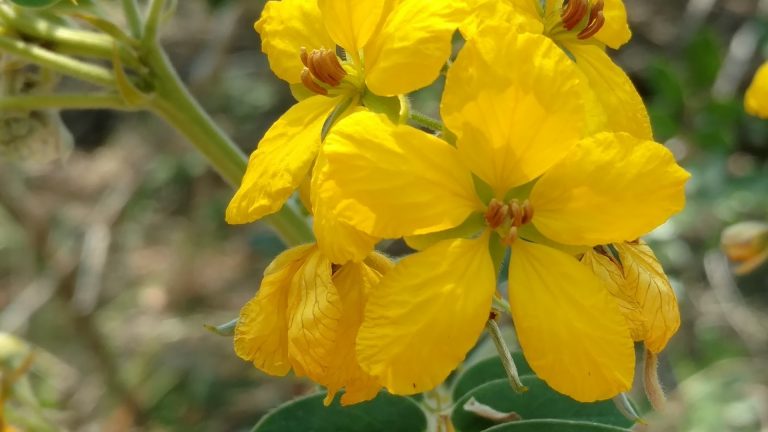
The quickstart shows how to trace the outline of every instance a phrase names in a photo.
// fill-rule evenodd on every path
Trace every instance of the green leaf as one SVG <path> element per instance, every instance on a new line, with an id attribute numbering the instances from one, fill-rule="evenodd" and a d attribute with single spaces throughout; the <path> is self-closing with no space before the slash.
<path id="1" fill-rule="evenodd" d="M 720 70 L 722 51 L 717 34 L 712 28 L 704 27 L 696 32 L 688 45 L 685 49 L 685 55 L 687 71 L 687 75 L 686 83 L 693 88 L 697 90 L 708 91 L 714 83 Z"/>
<path id="2" fill-rule="evenodd" d="M 583 421 L 553 420 L 529 420 L 527 421 L 517 421 L 496 426 L 485 430 L 485 432 L 629 432 L 629 429 Z"/>
<path id="3" fill-rule="evenodd" d="M 530 389 L 526 393 L 518 394 L 511 388 L 506 378 L 492 381 L 475 388 L 467 393 L 456 403 L 451 418 L 457 431 L 466 432 L 482 431 L 496 424 L 492 421 L 464 409 L 464 406 L 470 398 L 497 411 L 505 413 L 514 412 L 524 420 L 547 419 L 584 421 L 623 427 L 631 426 L 632 422 L 624 417 L 610 400 L 592 403 L 580 403 L 551 389 L 543 381 L 531 375 L 521 377 L 521 381 Z"/>
<path id="4" fill-rule="evenodd" d="M 22 7 L 33 8 L 43 8 L 52 6 L 60 2 L 62 0 L 11 0 L 11 2 L 18 5 Z"/>
<path id="5" fill-rule="evenodd" d="M 427 419 L 420 407 L 410 398 L 395 396 L 382 392 L 374 400 L 342 408 L 337 399 L 328 408 L 323 405 L 324 393 L 316 394 L 289 402 L 281 406 L 261 419 L 251 432 L 276 432 L 295 431 L 318 432 L 358 432 L 425 431 L 427 427 Z"/>
<path id="6" fill-rule="evenodd" d="M 501 379 L 506 379 L 507 377 L 500 359 L 497 355 L 480 361 L 468 368 L 459 375 L 454 384 L 452 392 L 453 401 L 457 401 L 472 390 L 484 384 Z M 521 352 L 513 352 L 512 356 L 518 371 L 518 376 L 522 377 L 534 374 Z"/>

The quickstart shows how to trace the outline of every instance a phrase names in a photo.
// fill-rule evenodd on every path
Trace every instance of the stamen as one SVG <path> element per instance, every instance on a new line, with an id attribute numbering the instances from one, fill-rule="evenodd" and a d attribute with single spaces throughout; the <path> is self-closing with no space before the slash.
<path id="1" fill-rule="evenodd" d="M 529 200 L 525 200 L 522 207 L 523 211 L 522 224 L 523 225 L 527 224 L 531 222 L 533 218 L 534 212 L 532 205 L 531 205 Z"/>
<path id="2" fill-rule="evenodd" d="M 603 12 L 604 4 L 604 0 L 598 0 L 595 4 L 590 12 L 590 14 L 587 26 L 577 35 L 578 38 L 583 40 L 594 36 L 603 26 L 605 22 L 605 18 Z"/>
<path id="3" fill-rule="evenodd" d="M 317 94 L 323 95 L 327 95 L 328 91 L 315 82 L 312 77 L 309 69 L 306 66 L 302 71 L 300 77 L 302 84 L 308 89 L 313 92 Z"/>
<path id="4" fill-rule="evenodd" d="M 517 227 L 522 225 L 523 216 L 523 212 L 521 206 L 517 200 L 513 200 L 509 203 L 510 211 L 510 215 L 512 226 Z"/>
<path id="5" fill-rule="evenodd" d="M 514 241 L 518 238 L 518 228 L 514 226 L 512 226 L 502 240 L 502 243 L 506 245 L 511 246 Z"/>
<path id="6" fill-rule="evenodd" d="M 589 9 L 589 0 L 569 0 L 561 15 L 561 19 L 566 30 L 571 31 L 585 16 Z"/>
<path id="7" fill-rule="evenodd" d="M 334 87 L 338 86 L 347 74 L 334 51 L 325 49 L 313 50 L 308 53 L 306 47 L 301 47 L 300 56 L 301 61 L 305 67 L 302 71 L 301 78 L 303 84 L 312 91 L 319 94 L 327 95 L 328 91 L 319 84 L 316 80 L 329 86 Z"/>
<path id="8" fill-rule="evenodd" d="M 495 229 L 502 225 L 507 216 L 509 212 L 509 206 L 502 204 L 499 200 L 493 199 L 489 204 L 485 215 L 485 219 L 491 229 Z"/>

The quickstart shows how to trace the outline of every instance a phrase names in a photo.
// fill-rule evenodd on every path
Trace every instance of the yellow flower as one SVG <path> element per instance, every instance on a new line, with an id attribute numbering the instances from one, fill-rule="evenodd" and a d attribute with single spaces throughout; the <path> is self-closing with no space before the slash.
<path id="1" fill-rule="evenodd" d="M 371 290 L 392 265 L 380 254 L 372 253 L 362 263 L 352 263 L 336 266 L 314 245 L 304 245 L 285 251 L 274 260 L 266 270 L 258 294 L 242 308 L 236 329 L 234 343 L 237 355 L 268 374 L 282 376 L 292 370 L 299 376 L 305 376 L 326 387 L 328 391 L 325 403 L 329 405 L 338 389 L 345 388 L 341 401 L 345 405 L 373 399 L 381 386 L 358 366 L 355 356 L 355 339 L 362 319 L 363 309 Z"/>
<path id="2" fill-rule="evenodd" d="M 242 184 L 230 203 L 226 215 L 227 222 L 235 224 L 251 222 L 277 211 L 310 173 L 321 145 L 321 136 L 328 127 L 329 115 L 337 119 L 363 102 L 369 105 L 392 103 L 386 97 L 407 93 L 428 85 L 435 80 L 451 52 L 451 36 L 467 13 L 464 1 L 440 0 L 284 0 L 267 2 L 261 17 L 254 26 L 262 38 L 262 47 L 275 74 L 296 88 L 303 84 L 303 94 L 308 95 L 287 111 L 267 132 L 251 156 Z M 327 216 L 321 204 L 313 201 L 316 234 L 320 246 L 334 262 L 363 259 L 376 240 L 339 224 Z M 337 56 L 337 48 L 342 48 L 344 55 Z"/>
<path id="3" fill-rule="evenodd" d="M 752 82 L 746 92 L 745 99 L 745 109 L 750 114 L 764 119 L 768 119 L 768 62 L 766 62 L 757 71 Z"/>
<path id="4" fill-rule="evenodd" d="M 323 150 L 327 179 L 319 189 L 320 198 L 331 204 L 339 219 L 369 234 L 387 238 L 430 234 L 443 239 L 400 261 L 371 293 L 357 340 L 357 356 L 362 368 L 394 394 L 410 394 L 427 390 L 442 382 L 474 345 L 488 318 L 496 288 L 495 258 L 510 246 L 509 298 L 518 338 L 529 365 L 553 388 L 580 401 L 604 400 L 630 388 L 634 369 L 634 346 L 625 320 L 603 282 L 568 252 L 586 250 L 591 246 L 635 239 L 660 224 L 684 206 L 683 185 L 688 176 L 664 146 L 619 132 L 583 136 L 585 126 L 582 75 L 558 46 L 544 36 L 532 34 L 514 35 L 502 28 L 491 39 L 470 39 L 449 71 L 440 112 L 447 126 L 457 137 L 456 146 L 405 125 L 393 125 L 383 116 L 368 112 L 356 113 L 341 121 L 328 136 Z"/>
<path id="5" fill-rule="evenodd" d="M 471 6 L 475 14 L 462 25 L 462 31 L 467 38 L 482 37 L 476 34 L 488 22 L 501 22 L 518 31 L 544 34 L 565 50 L 586 76 L 589 84 L 604 112 L 608 129 L 617 132 L 626 132 L 642 139 L 652 140 L 652 132 L 649 118 L 642 100 L 627 74 L 612 61 L 605 51 L 607 46 L 616 49 L 628 41 L 631 35 L 627 22 L 626 11 L 622 0 L 547 0 L 543 2 L 539 0 L 471 0 Z"/>

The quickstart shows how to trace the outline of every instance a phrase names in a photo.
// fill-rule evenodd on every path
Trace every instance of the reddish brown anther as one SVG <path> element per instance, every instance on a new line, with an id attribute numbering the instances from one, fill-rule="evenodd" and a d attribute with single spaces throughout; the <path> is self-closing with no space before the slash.
<path id="1" fill-rule="evenodd" d="M 533 208 L 529 200 L 525 200 L 522 206 L 523 213 L 522 220 L 522 226 L 531 222 L 533 218 L 534 212 Z"/>
<path id="2" fill-rule="evenodd" d="M 329 93 L 316 80 L 331 87 L 337 87 L 347 74 L 336 55 L 335 51 L 326 49 L 314 50 L 307 52 L 306 48 L 301 47 L 300 58 L 305 67 L 302 71 L 301 78 L 302 82 L 307 88 L 316 93 L 326 95 Z"/>
<path id="3" fill-rule="evenodd" d="M 593 7 L 592 7 L 587 25 L 577 36 L 581 40 L 587 39 L 595 35 L 603 26 L 605 22 L 605 18 L 603 12 L 604 4 L 604 0 L 598 0 Z"/>
<path id="4" fill-rule="evenodd" d="M 502 225 L 507 217 L 509 211 L 509 207 L 501 202 L 493 198 L 489 204 L 487 210 L 485 214 L 485 219 L 491 229 L 495 229 Z"/>
<path id="5" fill-rule="evenodd" d="M 589 10 L 589 0 L 569 0 L 562 12 L 561 19 L 566 30 L 571 30 L 582 21 L 582 20 L 587 14 Z"/>
<path id="6" fill-rule="evenodd" d="M 327 95 L 328 91 L 315 82 L 312 77 L 309 69 L 306 66 L 302 71 L 300 76 L 302 84 L 308 89 L 313 92 L 317 94 L 323 95 Z"/>

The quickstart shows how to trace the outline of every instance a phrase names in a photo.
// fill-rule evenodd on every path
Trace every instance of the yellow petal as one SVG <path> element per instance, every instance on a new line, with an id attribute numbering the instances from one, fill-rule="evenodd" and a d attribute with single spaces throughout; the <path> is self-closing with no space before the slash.
<path id="1" fill-rule="evenodd" d="M 627 134 L 602 133 L 583 140 L 562 162 L 553 167 L 538 180 L 532 191 L 530 199 L 534 209 L 533 225 L 545 236 L 560 243 L 572 245 L 594 245 L 633 240 L 654 229 L 683 208 L 685 202 L 684 185 L 690 174 L 677 165 L 671 152 L 660 144 L 637 139 Z"/>
<path id="2" fill-rule="evenodd" d="M 574 57 L 577 65 L 589 80 L 589 85 L 598 101 L 602 105 L 604 113 L 607 117 L 607 130 L 615 132 L 626 132 L 638 138 L 652 140 L 652 130 L 648 114 L 643 101 L 632 82 L 623 70 L 612 61 L 602 48 L 596 45 L 586 44 L 579 42 L 569 44 L 567 40 L 564 45 Z"/>
<path id="3" fill-rule="evenodd" d="M 447 229 L 461 224 L 471 212 L 481 207 L 475 193 L 471 175 L 463 165 L 455 148 L 433 136 L 408 126 L 392 124 L 385 116 L 367 112 L 358 112 L 347 117 L 336 125 L 327 136 L 323 150 L 327 161 L 323 168 L 326 180 L 319 186 L 317 199 L 328 201 L 339 220 L 373 236 L 384 238 L 394 238 L 406 235 L 421 234 Z"/>
<path id="4" fill-rule="evenodd" d="M 336 43 L 355 59 L 359 61 L 359 50 L 364 47 L 377 27 L 385 9 L 386 0 L 317 0 L 317 4 L 322 12 L 322 18 L 328 32 Z"/>
<path id="5" fill-rule="evenodd" d="M 339 221 L 332 211 L 332 205 L 328 200 L 314 199 L 312 205 L 314 217 L 313 228 L 318 245 L 323 252 L 333 263 L 340 264 L 350 261 L 360 261 L 366 258 L 372 250 L 378 239 L 363 232 L 343 222 Z M 316 163 L 312 179 L 312 197 L 318 196 L 320 187 L 326 180 L 329 171 L 325 167 L 326 162 L 324 152 L 321 152 Z"/>
<path id="6" fill-rule="evenodd" d="M 513 243 L 509 272 L 509 295 L 516 332 L 525 358 L 536 374 L 554 389 L 582 403 L 608 399 L 631 388 L 634 371 L 634 349 L 625 320 L 604 284 L 576 259 L 553 248 L 519 240 Z"/>
<path id="7" fill-rule="evenodd" d="M 296 375 L 305 375 L 319 383 L 327 372 L 333 355 L 342 314 L 342 303 L 336 288 L 332 281 L 332 273 L 331 262 L 315 247 L 291 280 L 291 289 L 288 296 L 288 330 L 289 352 Z"/>
<path id="8" fill-rule="evenodd" d="M 593 248 L 586 252 L 581 260 L 583 264 L 590 268 L 597 277 L 603 281 L 611 294 L 617 302 L 621 311 L 627 322 L 633 340 L 638 341 L 642 341 L 645 337 L 647 331 L 642 313 L 642 308 L 636 296 L 637 287 L 629 287 L 625 279 L 621 265 L 612 258 L 597 252 Z"/>
<path id="9" fill-rule="evenodd" d="M 279 255 L 266 269 L 260 288 L 255 297 L 242 308 L 235 331 L 234 344 L 236 354 L 241 358 L 251 362 L 258 368 L 271 375 L 285 375 L 291 368 L 288 352 L 288 297 L 292 279 L 314 248 L 311 244 L 290 249 Z"/>
<path id="10" fill-rule="evenodd" d="M 746 91 L 745 100 L 745 109 L 750 114 L 764 119 L 768 119 L 768 62 L 766 62 L 757 71 L 752 82 Z"/>
<path id="11" fill-rule="evenodd" d="M 381 30 L 373 35 L 364 51 L 366 83 L 369 89 L 377 95 L 386 96 L 408 93 L 431 84 L 436 78 L 451 54 L 453 34 L 468 12 L 464 0 L 400 0 L 382 26 Z"/>
<path id="12" fill-rule="evenodd" d="M 267 55 L 271 69 L 280 78 L 292 84 L 300 82 L 300 75 L 304 66 L 300 59 L 301 48 L 304 47 L 308 50 L 324 48 L 333 48 L 335 44 L 325 29 L 320 11 L 315 1 L 297 0 L 283 0 L 279 1 L 267 1 L 260 18 L 255 24 L 256 31 L 260 34 L 262 41 L 262 50 Z"/>
<path id="13" fill-rule="evenodd" d="M 278 211 L 290 196 L 299 186 L 309 171 L 320 147 L 321 130 L 326 119 L 339 100 L 322 96 L 315 96 L 297 103 L 275 122 L 262 139 L 257 148 L 251 155 L 246 172 L 241 185 L 229 204 L 226 214 L 226 221 L 231 224 L 248 223 Z"/>
<path id="14" fill-rule="evenodd" d="M 397 264 L 371 293 L 357 340 L 357 357 L 363 369 L 378 378 L 380 383 L 394 394 L 413 394 L 429 390 L 440 384 L 461 361 L 476 342 L 489 316 L 495 285 L 494 267 L 487 248 L 488 236 L 472 240 L 459 239 L 443 241 L 423 251 L 407 257 Z"/>
<path id="15" fill-rule="evenodd" d="M 628 289 L 640 304 L 647 331 L 643 338 L 648 349 L 655 354 L 661 352 L 679 327 L 680 319 L 676 296 L 661 265 L 651 249 L 645 242 L 641 241 L 637 243 L 619 243 L 614 245 L 619 255 Z"/>
<path id="16" fill-rule="evenodd" d="M 627 15 L 623 0 L 604 0 L 603 16 L 605 17 L 605 22 L 603 26 L 594 37 L 601 42 L 616 50 L 631 39 L 631 32 L 627 20 Z"/>
<path id="17" fill-rule="evenodd" d="M 342 406 L 360 402 L 374 398 L 381 387 L 375 378 L 363 371 L 358 363 L 355 351 L 355 346 L 358 331 L 363 320 L 363 312 L 369 295 L 381 278 L 382 274 L 365 264 L 359 263 L 350 263 L 343 266 L 334 274 L 333 279 L 343 303 L 343 313 L 338 328 L 337 340 L 333 352 L 333 356 L 327 373 L 322 382 L 328 389 L 326 404 L 333 400 L 334 393 L 344 386 L 345 392 L 341 399 Z M 387 260 L 378 254 L 371 254 L 377 258 Z"/>
<path id="18" fill-rule="evenodd" d="M 509 2 L 494 0 L 467 0 L 470 11 L 470 16 L 461 23 L 460 30 L 466 41 L 476 37 L 481 27 L 493 21 L 502 23 L 512 31 L 520 33 L 524 32 L 540 34 L 543 32 L 543 22 L 534 2 L 529 0 Z"/>
<path id="19" fill-rule="evenodd" d="M 468 41 L 448 73 L 441 109 L 442 116 L 449 129 L 457 134 L 459 152 L 472 171 L 493 188 L 499 198 L 511 188 L 534 179 L 566 155 L 581 136 L 585 124 L 584 91 L 582 76 L 573 63 L 550 39 L 540 35 L 524 34 L 519 36 L 502 27 L 486 26 L 477 38 Z"/>

